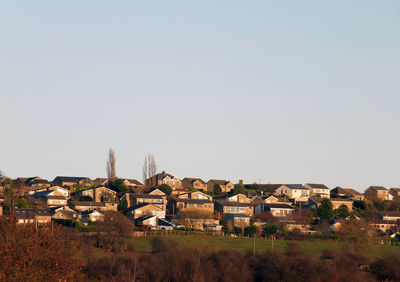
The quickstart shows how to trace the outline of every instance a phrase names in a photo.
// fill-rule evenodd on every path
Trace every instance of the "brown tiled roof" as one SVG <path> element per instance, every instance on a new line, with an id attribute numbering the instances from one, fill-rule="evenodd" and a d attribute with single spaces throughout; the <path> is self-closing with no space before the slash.
<path id="1" fill-rule="evenodd" d="M 74 206 L 105 206 L 105 203 L 103 202 L 86 201 L 85 201 L 74 201 L 70 203 Z"/>
<path id="2" fill-rule="evenodd" d="M 344 192 L 346 194 L 351 195 L 355 195 L 362 196 L 362 193 L 359 192 L 351 188 L 341 188 Z"/>
<path id="3" fill-rule="evenodd" d="M 326 185 L 322 184 L 317 184 L 305 183 L 308 185 L 313 188 L 320 189 L 329 189 Z"/>
<path id="4" fill-rule="evenodd" d="M 369 188 L 376 190 L 387 190 L 385 187 L 381 186 L 370 186 Z"/>
<path id="5" fill-rule="evenodd" d="M 182 179 L 182 181 L 186 181 L 185 180 L 190 182 L 191 183 L 192 183 L 197 180 L 201 182 L 202 184 L 206 184 L 206 182 L 199 178 L 188 178 L 186 177 Z"/>
<path id="6" fill-rule="evenodd" d="M 391 190 L 398 193 L 400 192 L 400 188 L 390 188 L 390 190 Z"/>
<path id="7" fill-rule="evenodd" d="M 238 206 L 247 207 L 254 206 L 250 203 L 241 203 L 237 202 L 223 201 L 215 201 L 219 204 L 223 206 Z"/>
<path id="8" fill-rule="evenodd" d="M 123 179 L 129 182 L 130 183 L 132 184 L 130 185 L 137 185 L 141 186 L 144 185 L 137 180 L 135 179 Z"/>
<path id="9" fill-rule="evenodd" d="M 210 179 L 208 182 L 214 182 L 215 184 L 222 185 L 227 185 L 225 184 L 229 183 L 229 181 L 223 180 Z"/>

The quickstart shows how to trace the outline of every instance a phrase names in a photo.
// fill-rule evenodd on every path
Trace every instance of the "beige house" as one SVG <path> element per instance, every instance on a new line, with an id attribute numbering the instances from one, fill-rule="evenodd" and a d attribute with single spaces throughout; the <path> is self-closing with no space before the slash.
<path id="1" fill-rule="evenodd" d="M 364 195 L 366 200 L 374 201 L 378 200 L 382 201 L 387 200 L 391 200 L 392 198 L 391 194 L 389 192 L 385 187 L 379 186 L 370 186 L 366 191 L 365 189 Z"/>
<path id="2" fill-rule="evenodd" d="M 95 210 L 104 211 L 117 211 L 118 204 L 115 202 L 105 202 L 85 201 L 74 201 L 70 203 L 70 206 L 74 209 L 81 212 L 86 211 L 91 211 Z"/>
<path id="3" fill-rule="evenodd" d="M 274 194 L 279 196 L 280 195 L 287 195 L 290 199 L 294 199 L 295 202 L 306 202 L 310 196 L 311 192 L 311 191 L 300 184 L 284 184 L 275 190 Z"/>
<path id="4" fill-rule="evenodd" d="M 339 197 L 346 197 L 355 201 L 363 201 L 364 199 L 364 195 L 354 189 L 350 188 L 343 188 L 338 186 L 331 190 L 331 194 L 334 196 Z"/>
<path id="5" fill-rule="evenodd" d="M 51 214 L 49 210 L 47 209 L 19 209 L 18 207 L 15 211 L 16 220 L 18 224 L 30 224 L 45 225 L 50 223 L 51 221 Z"/>
<path id="6" fill-rule="evenodd" d="M 266 204 L 261 204 L 255 207 L 255 214 L 259 214 L 265 212 L 269 212 L 275 217 L 286 217 L 291 215 L 295 213 L 295 209 L 290 205 L 289 204 L 277 203 L 268 203 Z"/>
<path id="7" fill-rule="evenodd" d="M 329 199 L 332 204 L 332 207 L 334 210 L 339 208 L 339 207 L 343 205 L 347 207 L 349 211 L 352 211 L 353 209 L 353 200 L 349 199 L 337 198 L 331 198 Z M 323 199 L 323 198 L 312 196 L 314 197 L 309 198 L 307 205 L 311 208 L 315 208 L 319 207 Z"/>
<path id="8" fill-rule="evenodd" d="M 106 187 L 98 187 L 96 188 L 92 188 L 90 189 L 77 192 L 77 195 L 82 196 L 86 196 L 91 197 L 94 201 L 98 202 L 107 201 L 115 201 L 117 197 L 117 192 Z"/>
<path id="9" fill-rule="evenodd" d="M 79 218 L 79 214 L 74 210 L 70 208 L 67 206 L 61 206 L 63 207 L 59 207 L 51 208 L 50 211 L 52 218 L 57 219 L 73 219 L 77 220 Z"/>
<path id="10" fill-rule="evenodd" d="M 199 178 L 183 178 L 182 181 L 182 187 L 188 190 L 192 189 L 196 189 L 200 190 L 207 191 L 207 183 L 201 179 Z"/>
<path id="11" fill-rule="evenodd" d="M 229 222 L 229 221 L 233 223 L 234 227 L 235 226 L 241 227 L 250 225 L 250 217 L 244 214 L 226 214 L 224 217 L 224 221 Z"/>
<path id="12" fill-rule="evenodd" d="M 130 208 L 143 203 L 152 204 L 159 207 L 163 210 L 165 211 L 166 209 L 167 198 L 166 195 L 162 191 L 158 189 L 154 189 L 148 194 L 143 194 L 125 193 L 120 199 L 122 203 L 122 201 L 126 201 L 128 209 L 129 208 Z"/>
<path id="13" fill-rule="evenodd" d="M 53 185 L 56 186 L 66 187 L 70 187 L 74 185 L 82 185 L 80 186 L 88 187 L 93 185 L 93 181 L 90 178 L 86 177 L 79 177 L 61 176 L 57 176 L 52 182 Z"/>
<path id="14" fill-rule="evenodd" d="M 306 188 L 310 190 L 311 191 L 310 196 L 314 196 L 312 195 L 318 196 L 322 198 L 330 198 L 330 189 L 326 186 L 323 184 L 315 184 L 307 183 L 303 186 Z"/>
<path id="15" fill-rule="evenodd" d="M 93 210 L 89 211 L 85 211 L 81 213 L 81 218 L 94 222 L 100 222 L 104 221 L 104 214 L 103 214 L 97 210 Z"/>
<path id="16" fill-rule="evenodd" d="M 64 191 L 66 190 L 64 189 L 59 187 L 55 187 L 55 189 L 48 188 L 47 187 L 45 191 L 40 191 L 33 194 L 32 197 L 36 203 L 43 207 L 44 208 L 48 208 L 62 206 L 66 206 L 68 200 L 67 195 L 70 195 Z"/>
<path id="17" fill-rule="evenodd" d="M 393 200 L 399 201 L 400 199 L 400 188 L 390 188 L 389 194 L 390 192 L 391 196 L 392 194 Z"/>
<path id="18" fill-rule="evenodd" d="M 182 188 L 182 184 L 181 180 L 177 178 L 177 177 L 167 173 L 163 170 L 162 172 L 150 178 L 146 179 L 145 184 L 148 187 L 153 187 L 151 188 L 157 187 L 163 184 L 167 184 L 168 185 L 174 190 L 178 188 Z"/>
<path id="19" fill-rule="evenodd" d="M 199 191 L 195 192 L 191 192 L 182 194 L 175 198 L 171 200 L 169 206 L 169 210 L 174 214 L 180 211 L 193 210 L 212 214 L 214 210 L 214 203 L 211 196 L 208 195 Z"/>
<path id="20" fill-rule="evenodd" d="M 140 217 L 147 216 L 156 216 L 160 218 L 165 218 L 165 210 L 159 207 L 152 204 L 148 204 L 144 203 L 128 209 L 127 211 L 127 215 L 129 218 L 136 219 Z"/>
<path id="21" fill-rule="evenodd" d="M 214 187 L 215 185 L 219 185 L 220 186 L 223 193 L 228 193 L 232 190 L 234 189 L 234 185 L 231 181 L 221 180 L 212 179 L 207 182 L 207 192 L 212 192 L 214 191 Z"/>

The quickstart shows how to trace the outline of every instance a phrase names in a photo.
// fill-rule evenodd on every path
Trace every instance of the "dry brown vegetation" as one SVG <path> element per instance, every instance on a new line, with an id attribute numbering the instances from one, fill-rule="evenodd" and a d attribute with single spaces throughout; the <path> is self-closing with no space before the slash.
<path id="1" fill-rule="evenodd" d="M 106 223 L 113 227 L 110 231 L 94 232 L 86 234 L 63 229 L 59 227 L 37 228 L 18 225 L 11 220 L 2 219 L 0 223 L 0 281 L 112 281 L 356 281 L 400 281 L 400 273 L 398 269 L 400 257 L 383 257 L 369 264 L 365 256 L 353 252 L 325 250 L 321 258 L 317 258 L 302 250 L 294 243 L 288 245 L 286 252 L 267 251 L 263 253 L 245 253 L 232 250 L 224 250 L 186 247 L 166 236 L 154 237 L 152 241 L 153 247 L 150 253 L 136 252 L 130 244 L 133 240 L 129 236 L 131 230 L 126 228 L 126 222 L 114 213 L 108 213 L 106 217 Z"/>

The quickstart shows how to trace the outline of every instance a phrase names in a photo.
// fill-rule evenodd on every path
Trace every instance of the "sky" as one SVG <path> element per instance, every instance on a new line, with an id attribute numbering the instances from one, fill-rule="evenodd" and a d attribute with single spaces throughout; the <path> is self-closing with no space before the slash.
<path id="1" fill-rule="evenodd" d="M 110 147 L 114 149 L 117 157 L 117 176 L 142 180 L 142 169 L 145 153 L 155 154 L 158 168 L 181 178 L 192 177 L 226 179 L 236 183 L 241 178 L 246 183 L 323 183 L 331 187 L 351 187 L 362 191 L 370 185 L 400 187 L 400 118 L 398 112 L 400 101 L 400 1 L 392 1 L 101 1 L 2 1 L 0 5 L 0 170 L 10 177 L 39 176 L 52 180 L 56 175 L 105 177 L 107 152 Z"/>

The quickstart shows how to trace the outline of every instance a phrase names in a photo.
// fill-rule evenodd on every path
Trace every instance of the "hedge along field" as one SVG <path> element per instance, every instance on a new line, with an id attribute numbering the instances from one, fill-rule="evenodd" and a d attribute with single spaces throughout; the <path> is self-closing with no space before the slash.
<path id="1" fill-rule="evenodd" d="M 236 237 L 238 238 L 230 237 L 194 236 L 182 236 L 166 235 L 170 238 L 182 245 L 202 249 L 206 248 L 211 249 L 230 249 L 243 252 L 250 250 L 253 251 L 254 245 L 254 239 L 250 238 Z M 323 250 L 327 249 L 340 251 L 344 248 L 342 242 L 303 241 L 295 241 L 299 245 L 301 249 L 316 257 L 321 257 Z M 373 259 L 387 255 L 391 255 L 400 254 L 400 246 L 378 245 L 365 254 L 369 259 Z M 151 239 L 155 237 L 141 237 L 133 239 L 135 248 L 136 251 L 151 252 L 152 250 Z M 269 239 L 255 239 L 255 248 L 258 253 L 273 249 L 272 248 L 272 241 Z M 285 251 L 288 243 L 294 241 L 282 240 L 273 240 L 273 246 L 274 250 L 281 252 Z"/>

